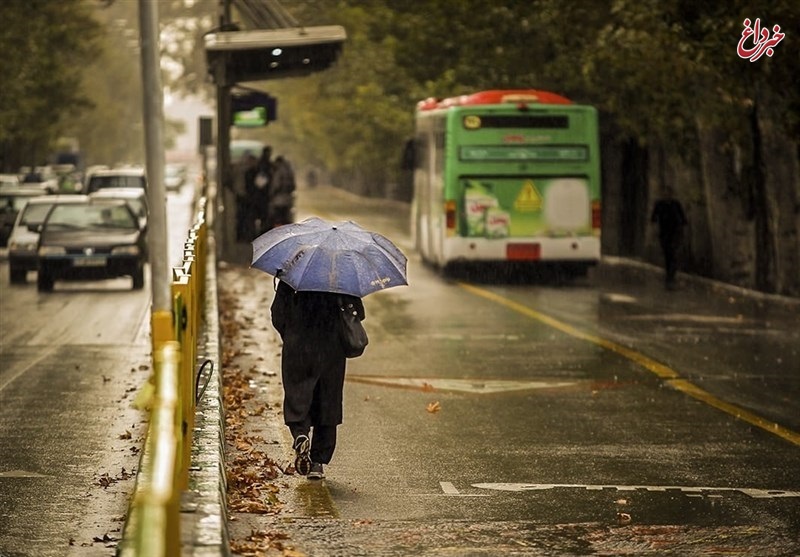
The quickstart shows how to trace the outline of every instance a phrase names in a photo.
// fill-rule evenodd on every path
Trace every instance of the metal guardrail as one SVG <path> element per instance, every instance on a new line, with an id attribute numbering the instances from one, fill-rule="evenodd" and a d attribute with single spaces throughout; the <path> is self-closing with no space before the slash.
<path id="1" fill-rule="evenodd" d="M 163 557 L 180 555 L 180 498 L 188 484 L 197 389 L 195 370 L 205 295 L 205 269 L 207 248 L 206 197 L 198 201 L 198 209 L 184 245 L 182 264 L 173 268 L 172 293 L 172 328 L 159 326 L 154 317 L 153 336 L 153 374 L 145 390 L 152 394 L 145 396 L 150 418 L 123 537 L 116 554 L 126 557 Z"/>

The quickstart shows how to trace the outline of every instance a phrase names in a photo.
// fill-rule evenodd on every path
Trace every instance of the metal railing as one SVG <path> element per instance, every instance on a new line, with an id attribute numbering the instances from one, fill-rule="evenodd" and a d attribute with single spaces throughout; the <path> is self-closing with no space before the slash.
<path id="1" fill-rule="evenodd" d="M 170 286 L 172 298 L 172 327 L 164 326 L 153 316 L 153 372 L 146 389 L 150 394 L 145 402 L 150 418 L 124 532 L 117 554 L 126 557 L 161 557 L 180 555 L 180 495 L 188 486 L 194 419 L 198 385 L 195 371 L 198 355 L 198 337 L 201 330 L 205 290 L 207 239 L 206 208 L 207 200 L 204 196 L 198 202 L 198 209 L 184 245 L 183 258 L 180 266 L 173 268 L 173 279 Z"/>

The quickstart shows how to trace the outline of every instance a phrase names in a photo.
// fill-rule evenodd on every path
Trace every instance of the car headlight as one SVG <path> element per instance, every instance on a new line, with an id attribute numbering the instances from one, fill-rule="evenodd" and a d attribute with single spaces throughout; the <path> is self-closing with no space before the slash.
<path id="1" fill-rule="evenodd" d="M 111 252 L 111 255 L 135 255 L 133 256 L 139 255 L 140 252 L 138 246 L 132 245 L 128 246 L 122 246 L 114 247 Z"/>
<path id="2" fill-rule="evenodd" d="M 27 242 L 29 243 L 13 241 L 9 243 L 9 251 L 18 252 L 31 252 L 35 253 L 37 250 L 37 244 L 32 242 Z"/>
<path id="3" fill-rule="evenodd" d="M 41 246 L 38 251 L 38 255 L 41 257 L 47 256 L 51 256 L 66 255 L 66 249 L 61 246 Z"/>

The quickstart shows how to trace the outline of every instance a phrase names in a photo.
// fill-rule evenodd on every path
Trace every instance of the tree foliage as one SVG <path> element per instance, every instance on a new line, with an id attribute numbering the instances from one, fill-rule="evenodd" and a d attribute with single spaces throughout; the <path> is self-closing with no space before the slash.
<path id="1" fill-rule="evenodd" d="M 476 0 L 323 0 L 287 3 L 299 20 L 308 25 L 341 23 L 349 32 L 344 54 L 336 67 L 317 77 L 257 84 L 278 95 L 282 120 L 266 133 L 290 144 L 289 150 L 314 151 L 303 159 L 321 159 L 329 169 L 356 168 L 366 177 L 398 160 L 400 146 L 410 129 L 415 102 L 429 96 L 443 97 L 489 88 L 531 87 L 552 90 L 602 109 L 605 120 L 621 133 L 644 145 L 655 140 L 677 146 L 684 157 L 693 157 L 697 120 L 725 127 L 733 138 L 747 133 L 747 114 L 759 88 L 771 90 L 787 117 L 783 123 L 797 131 L 798 91 L 784 84 L 798 82 L 796 58 L 785 40 L 772 59 L 765 57 L 753 64 L 735 54 L 745 17 L 762 14 L 765 21 L 780 23 L 785 31 L 797 23 L 798 11 L 788 1 L 747 3 L 701 3 L 684 0 L 606 0 L 590 3 L 580 0 L 510 0 L 499 4 Z M 293 145 L 288 130 L 302 137 L 301 144 Z M 373 128 L 360 127 L 361 122 L 370 122 Z"/>
<path id="2" fill-rule="evenodd" d="M 40 164 L 44 162 L 51 144 L 60 132 L 67 117 L 89 107 L 90 103 L 82 87 L 81 76 L 86 60 L 93 56 L 101 26 L 92 18 L 91 9 L 83 0 L 66 0 L 55 2 L 44 0 L 10 0 L 0 3 L 0 19 L 2 26 L 0 33 L 0 72 L 3 76 L 3 92 L 0 96 L 0 146 L 2 146 L 3 166 L 16 169 L 19 164 Z"/>

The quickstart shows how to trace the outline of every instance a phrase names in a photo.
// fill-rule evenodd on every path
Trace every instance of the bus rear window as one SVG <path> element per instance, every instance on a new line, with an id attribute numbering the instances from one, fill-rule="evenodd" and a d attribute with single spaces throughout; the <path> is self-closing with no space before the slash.
<path id="1" fill-rule="evenodd" d="M 510 128 L 521 129 L 526 128 L 549 129 L 569 129 L 569 120 L 567 116 L 559 115 L 529 115 L 467 115 L 462 119 L 462 123 L 465 129 L 471 130 L 493 128 Z"/>

